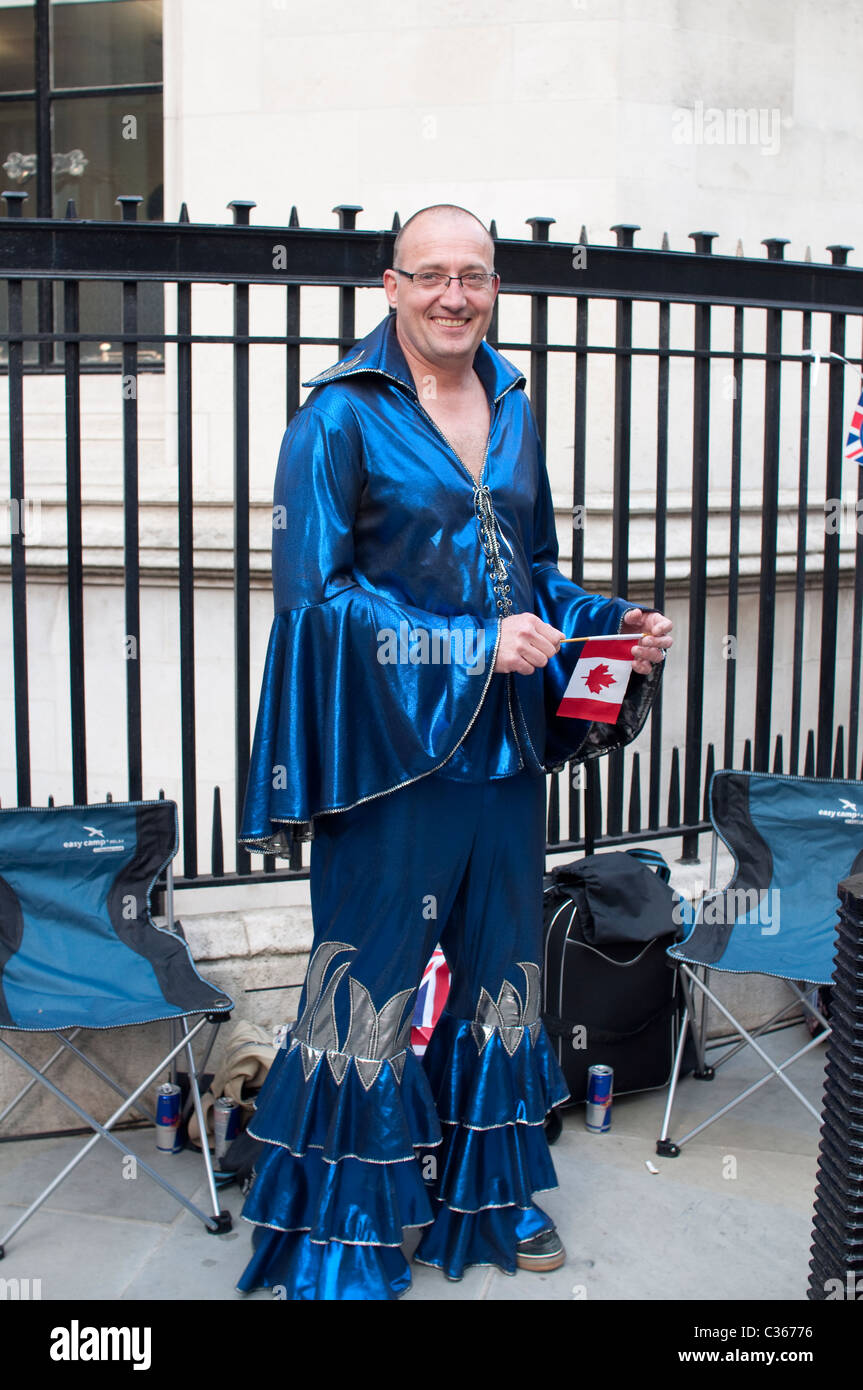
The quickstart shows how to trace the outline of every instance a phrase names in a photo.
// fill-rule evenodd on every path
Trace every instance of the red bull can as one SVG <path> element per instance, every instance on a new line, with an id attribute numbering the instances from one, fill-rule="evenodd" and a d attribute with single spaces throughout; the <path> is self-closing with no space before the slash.
<path id="1" fill-rule="evenodd" d="M 610 1131 L 613 1083 L 613 1068 L 603 1065 L 594 1065 L 588 1068 L 588 1085 L 586 1101 L 585 1123 L 588 1130 L 595 1133 Z"/>
<path id="2" fill-rule="evenodd" d="M 156 1120 L 156 1147 L 160 1152 L 175 1153 L 180 1151 L 179 1132 L 181 1090 L 179 1086 L 171 1083 L 164 1083 L 157 1088 Z"/>
<path id="3" fill-rule="evenodd" d="M 235 1102 L 225 1097 L 215 1100 L 213 1121 L 214 1127 L 214 1148 L 217 1161 L 221 1160 L 230 1144 L 240 1131 L 240 1106 Z"/>

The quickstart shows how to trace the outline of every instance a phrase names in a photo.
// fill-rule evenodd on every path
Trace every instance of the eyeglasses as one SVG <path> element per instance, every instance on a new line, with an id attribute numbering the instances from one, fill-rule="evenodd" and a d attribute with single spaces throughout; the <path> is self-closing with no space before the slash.
<path id="1" fill-rule="evenodd" d="M 489 289 L 494 281 L 499 278 L 496 272 L 491 273 L 479 272 L 470 272 L 457 276 L 451 276 L 435 271 L 427 271 L 411 273 L 396 268 L 396 273 L 412 280 L 415 286 L 422 289 L 435 289 L 443 287 L 447 289 L 453 280 L 458 281 L 463 288 L 468 290 L 481 291 Z"/>

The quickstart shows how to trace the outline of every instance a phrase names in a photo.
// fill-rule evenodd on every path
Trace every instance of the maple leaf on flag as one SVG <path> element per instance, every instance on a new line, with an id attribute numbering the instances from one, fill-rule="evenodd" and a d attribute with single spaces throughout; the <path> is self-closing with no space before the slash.
<path id="1" fill-rule="evenodd" d="M 570 677 L 557 711 L 560 717 L 613 724 L 618 718 L 632 670 L 632 653 L 624 656 L 620 642 L 612 636 L 591 638 L 587 641 Z"/>
<path id="2" fill-rule="evenodd" d="M 610 672 L 606 663 L 600 663 L 585 676 L 584 683 L 587 689 L 592 693 L 599 694 L 603 689 L 613 686 L 616 682 L 615 677 Z"/>

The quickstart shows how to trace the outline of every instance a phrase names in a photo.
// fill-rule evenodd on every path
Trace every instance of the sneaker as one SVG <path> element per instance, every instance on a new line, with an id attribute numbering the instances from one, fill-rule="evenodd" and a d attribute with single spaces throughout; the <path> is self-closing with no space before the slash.
<path id="1" fill-rule="evenodd" d="M 562 1266 L 566 1259 L 566 1253 L 556 1229 L 553 1227 L 517 1244 L 517 1268 L 538 1272 L 546 1272 L 554 1270 Z"/>

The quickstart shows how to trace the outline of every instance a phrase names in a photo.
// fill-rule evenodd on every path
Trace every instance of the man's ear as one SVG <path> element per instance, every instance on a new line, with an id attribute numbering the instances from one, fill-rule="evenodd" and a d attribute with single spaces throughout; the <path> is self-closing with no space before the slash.
<path id="1" fill-rule="evenodd" d="M 383 284 L 389 305 L 396 308 L 397 300 L 397 290 L 398 278 L 394 270 L 388 269 L 383 272 Z"/>

